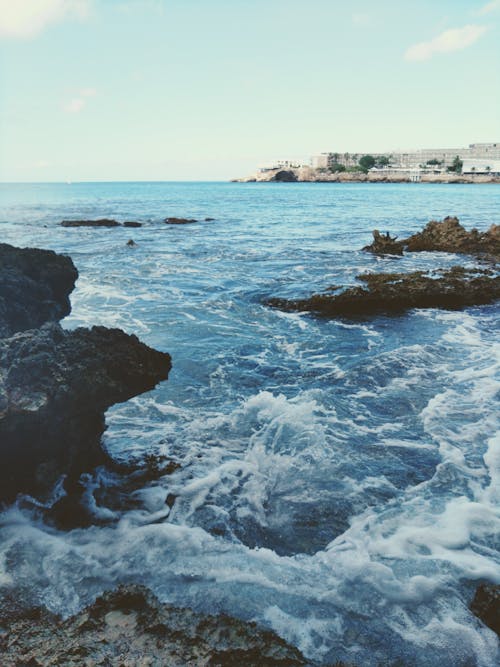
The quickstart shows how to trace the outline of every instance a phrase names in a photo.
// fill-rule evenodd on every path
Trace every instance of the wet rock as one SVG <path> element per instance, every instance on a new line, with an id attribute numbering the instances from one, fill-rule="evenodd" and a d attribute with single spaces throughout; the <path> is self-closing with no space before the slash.
<path id="1" fill-rule="evenodd" d="M 9 336 L 16 332 L 38 327 L 46 322 L 57 321 L 69 314 L 71 309 L 69 295 L 73 289 L 78 273 L 71 259 L 47 250 L 16 248 L 6 244 L 0 244 L 0 337 Z"/>
<path id="2" fill-rule="evenodd" d="M 151 389 L 159 382 L 167 378 L 171 366 L 170 355 L 148 348 L 135 337 L 116 329 L 98 327 L 65 331 L 57 324 L 46 324 L 41 329 L 31 330 L 0 341 L 0 501 L 12 501 L 19 492 L 43 496 L 51 491 L 54 484 L 62 474 L 67 474 L 66 485 L 74 486 L 80 474 L 106 461 L 100 439 L 105 428 L 104 413 L 108 407 Z"/>
<path id="3" fill-rule="evenodd" d="M 296 172 L 289 170 L 280 170 L 269 179 L 270 181 L 279 182 L 297 182 L 298 178 Z"/>
<path id="4" fill-rule="evenodd" d="M 123 226 L 129 228 L 138 228 L 142 227 L 142 223 L 134 221 L 125 221 L 124 223 L 123 221 Z"/>
<path id="5" fill-rule="evenodd" d="M 500 277 L 491 271 L 476 269 L 469 270 L 457 266 L 447 270 L 441 270 L 433 274 L 426 272 L 365 274 L 357 277 L 367 285 L 351 287 L 338 294 L 315 294 L 306 299 L 292 300 L 273 298 L 268 300 L 266 304 L 288 311 L 309 311 L 329 317 L 352 317 L 385 313 L 402 312 L 412 308 L 439 308 L 455 310 L 468 306 L 491 303 L 500 298 Z"/>
<path id="6" fill-rule="evenodd" d="M 182 218 L 174 217 L 168 217 L 163 221 L 167 224 L 176 225 L 189 224 L 199 222 L 195 219 Z"/>
<path id="7" fill-rule="evenodd" d="M 103 218 L 104 219 L 90 220 L 64 220 L 61 222 L 61 226 L 66 227 L 114 227 L 121 226 L 121 223 L 113 219 L 109 219 Z"/>
<path id="8" fill-rule="evenodd" d="M 205 222 L 215 221 L 215 218 L 210 217 L 206 217 L 205 220 Z"/>
<path id="9" fill-rule="evenodd" d="M 442 221 L 430 221 L 423 230 L 407 238 L 403 243 L 409 252 L 430 251 L 439 251 L 472 254 L 486 254 L 500 258 L 500 225 L 492 225 L 487 232 L 480 232 L 476 229 L 467 232 L 456 217 L 447 217 Z"/>
<path id="10" fill-rule="evenodd" d="M 186 667 L 207 667 L 243 665 L 247 667 L 297 667 L 307 663 L 299 651 L 271 632 L 225 615 L 206 616 L 159 602 L 149 590 L 141 586 L 127 585 L 102 595 L 91 605 L 66 621 L 44 610 L 31 610 L 10 618 L 0 617 L 0 652 L 2 656 L 2 667 L 33 664 L 47 667 L 57 664 L 74 667 L 84 664 L 93 665 L 161 667 Z"/>
<path id="11" fill-rule="evenodd" d="M 377 255 L 403 255 L 403 242 L 397 241 L 397 237 L 391 237 L 389 233 L 381 234 L 376 228 L 373 232 L 373 243 L 364 247 L 362 251 L 367 251 Z"/>
<path id="12" fill-rule="evenodd" d="M 129 247 L 135 247 L 137 245 L 136 243 L 133 239 L 129 239 L 126 244 Z"/>
<path id="13" fill-rule="evenodd" d="M 500 637 L 500 585 L 486 584 L 478 587 L 470 606 L 471 611 Z"/>

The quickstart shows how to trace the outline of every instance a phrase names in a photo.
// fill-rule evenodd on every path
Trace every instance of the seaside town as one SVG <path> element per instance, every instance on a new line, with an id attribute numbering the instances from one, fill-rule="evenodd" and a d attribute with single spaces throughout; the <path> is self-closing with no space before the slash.
<path id="1" fill-rule="evenodd" d="M 247 182 L 258 181 L 352 181 L 397 182 L 458 182 L 488 182 L 500 182 L 500 142 L 490 143 L 471 143 L 467 148 L 424 149 L 409 151 L 396 151 L 381 153 L 326 152 L 314 155 L 307 159 L 281 159 L 260 167 L 255 174 L 247 178 L 234 180 Z"/>

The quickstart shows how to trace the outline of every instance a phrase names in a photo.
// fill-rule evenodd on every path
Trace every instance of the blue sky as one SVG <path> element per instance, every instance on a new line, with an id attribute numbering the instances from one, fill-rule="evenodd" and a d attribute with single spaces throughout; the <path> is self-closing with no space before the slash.
<path id="1" fill-rule="evenodd" d="M 500 141 L 500 0 L 377 0 L 307 0 L 7 0 L 0 0 L 0 181 L 117 180 L 223 180 L 250 173 L 258 165 L 280 157 L 306 157 L 322 151 L 387 151 L 405 148 L 452 147 L 483 141 Z"/>

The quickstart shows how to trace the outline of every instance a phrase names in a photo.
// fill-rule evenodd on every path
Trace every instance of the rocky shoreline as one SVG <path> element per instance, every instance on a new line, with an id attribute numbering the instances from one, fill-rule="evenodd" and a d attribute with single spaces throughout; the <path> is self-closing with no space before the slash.
<path id="1" fill-rule="evenodd" d="M 98 327 L 64 330 L 58 322 L 71 311 L 69 297 L 79 273 L 70 258 L 49 251 L 17 248 L 0 244 L 0 486 L 0 504 L 7 505 L 23 496 L 50 509 L 50 517 L 57 526 L 71 528 L 81 524 L 82 496 L 81 476 L 101 465 L 112 465 L 100 441 L 105 428 L 104 411 L 110 406 L 152 389 L 157 383 L 167 379 L 171 366 L 170 355 L 147 347 L 134 336 L 117 329 Z M 149 590 L 129 583 L 98 598 L 93 604 L 67 620 L 20 599 L 15 588 L 0 588 L 0 651 L 2 667 L 48 667 L 54 665 L 158 665 L 228 666 L 241 664 L 258 667 L 308 665 L 301 653 L 272 632 L 230 617 L 204 615 L 160 603 Z M 351 314 L 378 312 L 378 302 L 398 304 L 396 310 L 429 305 L 429 300 L 436 300 L 436 307 L 449 307 L 454 298 L 456 307 L 500 299 L 500 278 L 490 269 L 457 267 L 439 274 L 374 274 L 361 277 L 369 289 L 355 287 L 340 294 L 316 295 L 309 300 L 318 313 L 317 303 L 327 303 L 324 314 L 337 316 L 348 301 Z M 440 222 L 433 221 L 410 242 L 374 235 L 375 246 L 380 239 L 403 244 L 400 252 L 446 248 L 450 252 L 469 252 L 498 257 L 498 228 L 492 228 L 485 234 L 466 232 L 453 217 Z M 481 584 L 471 605 L 471 610 L 498 634 L 499 587 Z M 308 309 L 303 301 L 268 300 L 269 305 L 287 309 Z M 151 462 L 151 474 L 168 474 L 170 468 Z M 167 498 L 166 516 L 176 498 Z M 57 484 L 61 487 L 55 499 L 53 493 Z M 380 247 L 365 249 L 379 253 Z"/>
<path id="2" fill-rule="evenodd" d="M 424 173 L 418 176 L 393 174 L 381 171 L 365 173 L 361 171 L 357 172 L 340 172 L 332 173 L 325 170 L 319 170 L 308 167 L 285 169 L 275 169 L 258 172 L 247 177 L 231 179 L 231 182 L 247 183 L 258 182 L 278 182 L 355 183 L 411 183 L 415 182 L 431 184 L 483 184 L 487 183 L 494 184 L 500 184 L 500 177 L 476 174 L 465 175 L 453 173 Z"/>
<path id="3" fill-rule="evenodd" d="M 110 406 L 152 389 L 157 383 L 167 379 L 171 366 L 170 355 L 150 348 L 121 330 L 96 327 L 65 331 L 58 322 L 71 311 L 69 297 L 79 273 L 70 258 L 50 251 L 18 248 L 1 243 L 0 252 L 0 509 L 20 498 L 48 511 L 41 516 L 61 528 L 70 528 L 91 523 L 83 503 L 84 485 L 80 484 L 82 473 L 91 473 L 97 465 L 112 464 L 100 441 L 105 428 L 104 411 Z M 271 632 L 226 616 L 206 616 L 160 603 L 146 588 L 130 585 L 102 595 L 91 606 L 66 621 L 44 608 L 31 608 L 28 601 L 21 601 L 15 587 L 0 587 L 0 651 L 2 667 L 51 667 L 55 665 L 149 665 L 245 665 L 296 666 L 307 664 L 301 653 Z M 150 473 L 157 476 L 171 471 L 155 461 L 148 470 L 135 472 L 141 480 Z M 173 501 L 167 497 L 166 515 Z"/>

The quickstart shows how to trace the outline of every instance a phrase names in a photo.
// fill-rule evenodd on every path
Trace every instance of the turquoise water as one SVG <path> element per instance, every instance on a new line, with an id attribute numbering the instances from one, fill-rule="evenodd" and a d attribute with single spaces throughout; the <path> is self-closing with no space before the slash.
<path id="1" fill-rule="evenodd" d="M 361 252 L 375 228 L 405 237 L 432 219 L 456 214 L 467 228 L 500 224 L 500 188 L 491 185 L 261 184 L 185 183 L 0 185 L 2 242 L 48 248 L 71 255 L 80 273 L 65 327 L 96 324 L 120 327 L 174 357 L 170 379 L 150 393 L 108 410 L 105 444 L 116 458 L 130 460 L 152 453 L 165 454 L 181 464 L 177 472 L 134 492 L 134 509 L 107 502 L 102 490 L 111 482 L 103 470 L 87 480 L 95 517 L 110 523 L 63 533 L 47 527 L 21 503 L 2 513 L 0 528 L 0 584 L 21 586 L 52 609 L 68 615 L 117 582 L 139 581 L 151 587 L 162 600 L 208 612 L 225 612 L 269 626 L 320 665 L 339 658 L 361 665 L 486 666 L 498 664 L 498 639 L 467 610 L 478 581 L 500 581 L 500 437 L 498 429 L 499 349 L 498 306 L 484 306 L 457 312 L 424 309 L 400 316 L 331 321 L 269 309 L 262 304 L 268 296 L 297 297 L 338 285 L 356 284 L 356 276 L 366 270 L 401 271 L 473 263 L 472 259 L 440 253 L 424 253 L 402 258 L 376 258 Z M 60 228 L 61 219 L 99 217 L 143 221 L 142 229 Z M 202 223 L 169 227 L 161 221 L 168 216 L 196 217 Z M 164 505 L 168 493 L 177 496 L 171 512 Z M 138 246 L 125 246 L 132 237 Z"/>

